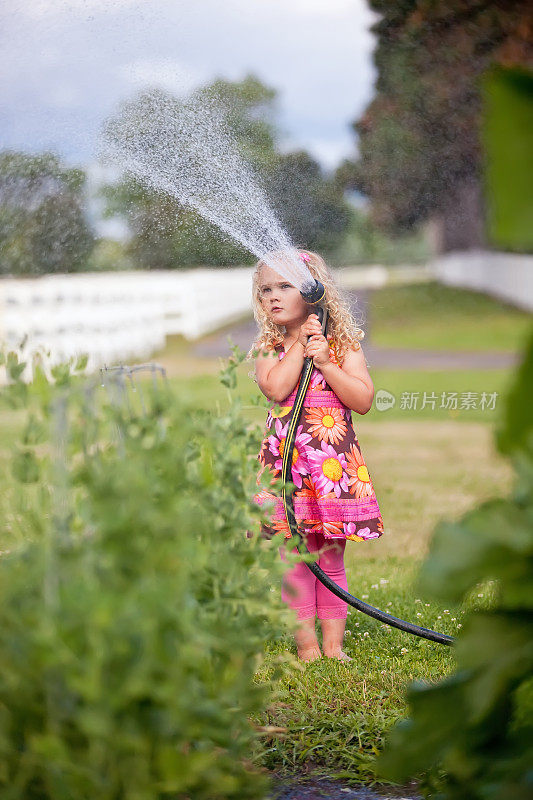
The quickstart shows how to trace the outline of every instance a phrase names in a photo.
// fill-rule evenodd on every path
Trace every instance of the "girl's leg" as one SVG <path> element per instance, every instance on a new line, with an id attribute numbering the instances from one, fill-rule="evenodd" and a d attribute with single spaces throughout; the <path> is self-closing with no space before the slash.
<path id="1" fill-rule="evenodd" d="M 317 580 L 316 589 L 318 616 L 321 622 L 323 637 L 323 648 L 325 656 L 346 660 L 352 660 L 342 651 L 342 647 L 347 615 L 347 603 L 339 598 Z M 319 566 L 333 581 L 346 590 L 348 590 L 347 578 L 344 563 L 344 554 L 347 541 L 342 539 L 325 540 L 321 533 L 316 535 L 323 551 L 318 561 Z"/>
<path id="2" fill-rule="evenodd" d="M 316 600 L 315 577 L 306 564 L 300 562 L 283 575 L 282 588 L 282 600 L 288 604 L 296 612 L 300 627 L 295 632 L 295 637 L 299 658 L 305 661 L 311 661 L 322 656 L 315 630 Z M 314 552 L 317 548 L 316 540 L 313 534 L 308 534 L 306 540 L 308 549 Z M 279 548 L 281 559 L 286 562 L 285 545 Z M 292 552 L 298 552 L 295 547 Z"/>

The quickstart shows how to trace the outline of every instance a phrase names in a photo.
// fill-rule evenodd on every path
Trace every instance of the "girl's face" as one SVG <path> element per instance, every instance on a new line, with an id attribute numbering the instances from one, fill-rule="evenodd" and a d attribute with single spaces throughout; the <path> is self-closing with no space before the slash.
<path id="1" fill-rule="evenodd" d="M 307 319 L 309 313 L 308 306 L 298 289 L 286 279 L 267 265 L 261 267 L 258 281 L 261 304 L 268 316 L 277 324 L 281 326 L 303 322 Z"/>

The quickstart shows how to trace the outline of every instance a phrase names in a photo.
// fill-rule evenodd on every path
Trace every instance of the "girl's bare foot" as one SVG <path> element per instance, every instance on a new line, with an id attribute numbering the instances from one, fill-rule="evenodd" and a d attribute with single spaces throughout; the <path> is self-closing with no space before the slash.
<path id="1" fill-rule="evenodd" d="M 306 662 L 310 662 L 322 657 L 322 654 L 318 645 L 306 648 L 298 648 L 298 658 L 302 661 Z"/>
<path id="2" fill-rule="evenodd" d="M 321 624 L 323 636 L 323 650 L 326 657 L 344 661 L 351 661 L 352 659 L 342 650 L 342 646 L 346 622 L 346 618 L 339 618 L 337 619 L 322 619 Z"/>
<path id="3" fill-rule="evenodd" d="M 346 654 L 341 648 L 338 652 L 329 654 L 331 653 L 324 654 L 329 658 L 334 658 L 338 660 L 345 661 L 352 661 L 353 659 Z"/>
<path id="4" fill-rule="evenodd" d="M 322 655 L 315 631 L 315 617 L 302 620 L 300 620 L 299 626 L 295 633 L 295 637 L 298 653 L 298 657 L 303 661 L 313 661 L 322 656 Z"/>

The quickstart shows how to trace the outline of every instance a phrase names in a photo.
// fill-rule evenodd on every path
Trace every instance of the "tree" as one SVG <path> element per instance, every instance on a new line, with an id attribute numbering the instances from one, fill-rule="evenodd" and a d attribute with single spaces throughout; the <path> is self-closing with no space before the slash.
<path id="1" fill-rule="evenodd" d="M 242 82 L 232 82 L 220 79 L 195 91 L 189 101 L 221 112 L 237 148 L 250 168 L 255 179 L 264 190 L 280 221 L 298 245 L 309 247 L 333 248 L 342 236 L 348 224 L 348 213 L 341 187 L 323 177 L 319 165 L 305 152 L 282 154 L 277 151 L 277 135 L 274 123 L 276 92 L 249 74 Z M 119 213 L 126 216 L 133 234 L 130 246 L 131 256 L 140 267 L 150 269 L 160 268 L 168 269 L 201 264 L 218 265 L 251 263 L 256 257 L 217 227 L 167 193 L 155 191 L 132 178 L 125 178 L 119 184 L 104 188 L 108 216 Z M 181 100 L 159 90 L 153 90 L 141 94 L 128 104 L 128 115 L 134 107 L 135 117 L 142 121 L 159 104 L 179 112 Z M 124 106 L 112 123 L 121 125 L 121 115 L 126 114 Z"/>
<path id="2" fill-rule="evenodd" d="M 213 103 L 224 112 L 225 120 L 233 135 L 236 144 L 241 154 L 249 163 L 258 167 L 269 167 L 275 155 L 276 137 L 275 123 L 277 91 L 267 86 L 252 75 L 247 75 L 241 82 L 235 82 L 219 79 L 198 89 L 194 95 L 201 103 L 204 99 L 206 104 Z"/>
<path id="3" fill-rule="evenodd" d="M 84 215 L 83 201 L 84 174 L 81 170 L 63 167 L 57 156 L 51 153 L 32 156 L 21 152 L 3 151 L 0 155 L 0 274 L 38 274 L 58 272 L 75 272 L 85 268 L 95 240 Z"/>
<path id="4" fill-rule="evenodd" d="M 332 181 L 324 181 L 318 164 L 305 150 L 277 156 L 269 177 L 269 194 L 271 203 L 292 239 L 298 244 L 313 249 L 329 251 L 333 249 L 346 230 L 350 219 L 348 205 L 342 200 L 342 194 Z"/>
<path id="5" fill-rule="evenodd" d="M 375 57 L 378 73 L 376 97 L 353 127 L 360 140 L 360 159 L 350 168 L 344 163 L 338 177 L 344 185 L 360 189 L 372 199 L 374 221 L 390 231 L 405 231 L 432 217 L 442 219 L 444 249 L 482 245 L 484 216 L 482 197 L 483 151 L 480 141 L 480 127 L 483 110 L 480 91 L 480 78 L 492 63 L 518 64 L 531 63 L 532 51 L 528 40 L 527 7 L 524 0 L 506 3 L 481 2 L 467 3 L 462 0 L 427 2 L 423 0 L 371 0 L 370 6 L 383 16 L 374 27 L 378 40 Z"/>

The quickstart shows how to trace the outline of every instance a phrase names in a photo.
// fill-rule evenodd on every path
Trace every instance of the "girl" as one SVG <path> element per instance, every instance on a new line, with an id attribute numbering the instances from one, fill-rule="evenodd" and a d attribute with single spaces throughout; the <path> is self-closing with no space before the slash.
<path id="1" fill-rule="evenodd" d="M 262 261 L 258 261 L 253 277 L 253 307 L 260 330 L 247 358 L 257 353 L 255 379 L 264 395 L 274 403 L 268 414 L 265 433 L 258 458 L 261 465 L 257 478 L 257 485 L 265 469 L 272 475 L 271 483 L 280 477 L 284 443 L 291 411 L 305 357 L 313 358 L 314 368 L 297 430 L 292 465 L 292 481 L 296 487 L 293 496 L 296 520 L 309 551 L 319 553 L 318 565 L 341 587 L 348 589 L 343 558 L 347 540 L 362 542 L 380 537 L 383 532 L 383 523 L 371 480 L 352 424 L 351 410 L 364 415 L 371 409 L 374 389 L 359 340 L 365 335 L 356 325 L 323 259 L 314 252 L 298 251 L 311 274 L 325 286 L 328 315 L 328 341 L 322 334 L 318 318 L 295 286 Z M 342 646 L 348 605 L 324 586 L 301 560 L 283 576 L 282 599 L 296 612 L 301 625 L 295 635 L 299 659 L 311 662 L 322 655 L 315 631 L 315 613 L 321 621 L 324 656 L 350 661 Z M 269 536 L 280 533 L 287 539 L 291 536 L 281 499 L 264 489 L 253 497 L 260 506 L 269 499 L 275 503 L 269 526 L 263 526 L 263 534 Z M 279 555 L 286 562 L 286 551 L 282 544 Z"/>

